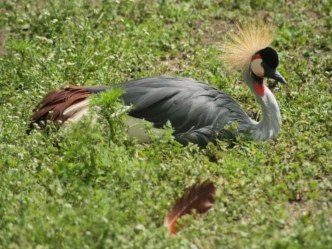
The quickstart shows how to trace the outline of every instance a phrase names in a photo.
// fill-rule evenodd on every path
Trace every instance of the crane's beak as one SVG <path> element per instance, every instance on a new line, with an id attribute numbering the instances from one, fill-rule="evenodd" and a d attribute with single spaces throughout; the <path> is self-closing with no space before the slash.
<path id="1" fill-rule="evenodd" d="M 286 82 L 286 81 L 282 75 L 276 70 L 270 77 L 271 78 L 275 80 L 277 81 L 275 82 L 281 82 L 279 83 L 285 84 Z"/>

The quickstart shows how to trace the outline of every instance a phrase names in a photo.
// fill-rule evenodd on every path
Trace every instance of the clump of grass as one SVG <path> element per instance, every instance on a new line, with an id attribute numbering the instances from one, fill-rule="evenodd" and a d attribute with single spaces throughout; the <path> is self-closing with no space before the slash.
<path id="1" fill-rule="evenodd" d="M 126 106 L 121 102 L 120 97 L 123 91 L 119 88 L 115 88 L 108 91 L 103 92 L 93 97 L 91 101 L 91 105 L 92 109 L 95 109 L 97 115 L 102 116 L 104 121 L 105 121 L 108 132 L 109 141 L 115 142 L 119 141 L 119 137 L 123 137 L 124 134 L 126 134 L 126 128 L 124 123 L 124 119 L 130 107 Z"/>

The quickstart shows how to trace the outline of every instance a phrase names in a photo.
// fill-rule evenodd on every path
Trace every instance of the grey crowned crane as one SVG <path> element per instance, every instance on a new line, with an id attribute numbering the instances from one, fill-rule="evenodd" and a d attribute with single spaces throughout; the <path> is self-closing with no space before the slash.
<path id="1" fill-rule="evenodd" d="M 237 131 L 251 137 L 256 140 L 265 140 L 273 138 L 280 131 L 281 121 L 279 106 L 273 94 L 264 83 L 264 78 L 270 78 L 285 84 L 284 79 L 277 70 L 279 59 L 275 50 L 269 46 L 272 41 L 271 31 L 265 27 L 248 27 L 243 29 L 239 28 L 239 33 L 231 36 L 229 42 L 225 44 L 223 60 L 227 66 L 233 70 L 241 70 L 246 84 L 253 93 L 261 107 L 262 119 L 258 122 L 250 118 L 234 99 L 212 86 L 192 79 L 164 76 L 131 80 L 127 82 L 111 86 L 78 87 L 74 86 L 64 88 L 49 93 L 42 101 L 34 112 L 31 118 L 31 124 L 35 123 L 39 124 L 48 120 L 65 122 L 75 122 L 82 118 L 89 110 L 89 96 L 117 87 L 123 88 L 122 98 L 125 104 L 133 106 L 128 112 L 129 134 L 144 142 L 148 138 L 130 131 L 130 127 L 135 127 L 134 123 L 140 120 L 150 121 L 157 130 L 161 129 L 169 120 L 174 130 L 173 134 L 176 140 L 185 145 L 191 142 L 203 147 L 217 139 L 223 139 L 227 134 L 225 127 L 237 121 Z"/>

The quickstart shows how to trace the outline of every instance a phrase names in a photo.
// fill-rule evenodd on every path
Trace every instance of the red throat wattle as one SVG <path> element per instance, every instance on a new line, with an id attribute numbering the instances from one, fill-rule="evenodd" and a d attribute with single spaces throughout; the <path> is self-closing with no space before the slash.
<path id="1" fill-rule="evenodd" d="M 264 96 L 265 94 L 265 90 L 266 86 L 265 86 L 264 82 L 260 84 L 261 83 L 255 82 L 254 83 L 254 88 L 256 92 L 259 96 Z"/>

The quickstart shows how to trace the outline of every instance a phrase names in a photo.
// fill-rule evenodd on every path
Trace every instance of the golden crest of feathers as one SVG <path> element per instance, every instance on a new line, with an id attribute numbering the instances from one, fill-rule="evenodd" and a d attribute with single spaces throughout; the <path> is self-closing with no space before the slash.
<path id="1" fill-rule="evenodd" d="M 258 51 L 270 45 L 274 37 L 274 33 L 272 27 L 261 24 L 249 24 L 245 25 L 237 25 L 238 33 L 231 34 L 228 41 L 226 41 L 222 47 L 223 53 L 222 57 L 225 67 L 229 70 L 244 70 L 249 66 L 252 56 Z"/>

